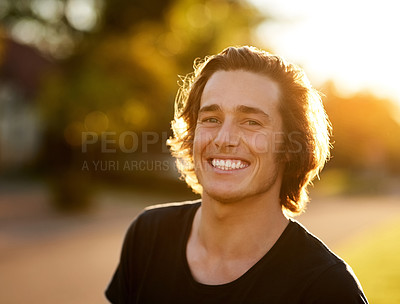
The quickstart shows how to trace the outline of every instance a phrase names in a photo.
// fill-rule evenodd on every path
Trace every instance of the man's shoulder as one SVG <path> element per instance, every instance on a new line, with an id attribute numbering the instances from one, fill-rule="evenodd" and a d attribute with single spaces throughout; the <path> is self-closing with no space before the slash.
<path id="1" fill-rule="evenodd" d="M 333 252 L 317 237 L 310 232 L 303 226 L 297 222 L 298 229 L 298 233 L 303 235 L 300 239 L 299 244 L 298 265 L 301 265 L 299 269 L 304 273 L 303 281 L 308 281 L 305 293 L 305 297 L 311 303 L 368 303 L 363 292 L 360 284 L 351 267 L 343 260 Z"/>
<path id="2" fill-rule="evenodd" d="M 307 299 L 319 299 L 316 301 L 308 301 L 312 303 L 365 303 L 363 302 L 357 302 L 357 299 L 362 299 L 366 301 L 358 281 L 351 268 L 338 256 L 333 252 L 317 237 L 306 229 L 305 227 L 295 220 L 291 220 L 292 229 L 285 245 L 285 248 L 287 260 L 285 262 L 291 273 L 296 277 L 298 281 L 302 281 L 304 283 L 298 287 L 305 288 L 303 291 Z M 352 299 L 352 302 L 329 300 L 328 302 L 325 296 L 329 294 L 334 299 Z"/>
<path id="3" fill-rule="evenodd" d="M 201 202 L 201 198 L 196 200 L 192 200 L 179 202 L 173 202 L 157 204 L 149 206 L 144 209 L 144 213 L 151 213 L 170 212 L 174 212 L 184 210 L 182 211 L 187 210 L 192 208 L 196 208 L 196 206 L 199 206 Z"/>
<path id="4" fill-rule="evenodd" d="M 337 269 L 346 272 L 346 263 L 326 246 L 320 239 L 310 232 L 302 225 L 299 222 L 292 220 L 292 229 L 284 250 L 286 251 L 287 261 L 293 271 L 297 272 L 297 274 L 305 280 L 311 282 L 318 279 L 318 277 L 325 273 L 329 273 L 328 269 Z"/>
<path id="5" fill-rule="evenodd" d="M 195 200 L 179 202 L 175 202 L 159 204 L 153 205 L 145 208 L 141 215 L 145 217 L 157 217 L 174 216 L 178 216 L 187 213 L 196 209 L 200 206 L 201 200 Z"/>
<path id="6" fill-rule="evenodd" d="M 197 209 L 200 205 L 200 200 L 195 200 L 193 201 L 176 202 L 161 204 L 153 205 L 146 208 L 143 211 L 138 217 L 135 221 L 145 224 L 155 226 L 162 224 L 175 224 L 179 222 L 187 220 Z"/>
<path id="7" fill-rule="evenodd" d="M 176 236 L 180 236 L 182 232 L 191 225 L 191 220 L 195 212 L 200 205 L 200 200 L 195 201 L 175 202 L 173 203 L 161 204 L 150 206 L 144 209 L 132 222 L 126 233 L 126 243 L 131 243 L 139 240 L 141 242 L 145 239 L 147 244 L 149 240 L 153 240 L 156 238 L 170 238 Z"/>
<path id="8" fill-rule="evenodd" d="M 300 223 L 296 221 L 292 220 L 294 226 L 296 226 L 295 232 L 294 236 L 298 252 L 297 257 L 306 259 L 312 261 L 314 264 L 318 261 L 327 265 L 330 266 L 337 264 L 342 264 L 343 260 L 330 250 L 326 244 L 320 239 L 312 233 L 305 227 Z"/>

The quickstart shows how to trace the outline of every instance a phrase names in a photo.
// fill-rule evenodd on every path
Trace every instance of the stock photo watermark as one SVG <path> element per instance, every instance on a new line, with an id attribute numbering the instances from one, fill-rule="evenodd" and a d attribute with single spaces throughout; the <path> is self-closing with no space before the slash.
<path id="1" fill-rule="evenodd" d="M 117 159 L 111 159 L 83 160 L 81 168 L 82 171 L 100 172 L 111 172 L 115 171 L 122 172 L 126 171 L 149 172 L 176 171 L 177 169 L 166 143 L 169 138 L 168 132 L 144 132 L 138 133 L 131 131 L 125 131 L 120 133 L 114 132 L 103 132 L 99 134 L 95 132 L 82 132 L 82 138 L 81 153 L 89 155 L 92 147 L 102 154 L 126 154 L 139 155 L 146 159 L 125 160 Z M 262 133 L 256 134 L 250 137 L 242 134 L 231 135 L 227 134 L 219 141 L 229 146 L 229 154 L 234 155 L 238 152 L 243 152 L 263 154 L 268 153 L 280 154 L 289 153 L 298 153 L 302 151 L 303 146 L 300 140 L 301 136 L 301 132 L 293 132 L 286 134 L 283 132 L 272 132 L 268 134 Z M 197 141 L 200 142 L 212 143 L 215 139 L 211 134 L 197 136 L 192 144 Z M 187 169 L 193 168 L 194 164 L 191 162 L 184 164 L 180 162 L 180 167 L 184 166 Z M 154 147 L 160 149 L 154 154 Z M 153 155 L 155 159 L 147 159 Z M 164 159 L 167 154 L 168 160 Z M 148 152 L 153 149 L 152 153 Z M 162 159 L 158 159 L 162 155 Z"/>
<path id="2" fill-rule="evenodd" d="M 124 160 L 126 161 L 118 160 L 85 160 L 82 164 L 81 171 L 98 171 L 102 172 L 117 171 L 168 171 L 173 169 L 173 165 L 170 161 L 166 160 Z"/>
<path id="3" fill-rule="evenodd" d="M 118 152 L 127 153 L 137 153 L 140 145 L 140 152 L 145 153 L 149 152 L 149 146 L 155 145 L 161 143 L 165 143 L 168 138 L 168 132 L 163 132 L 159 133 L 155 132 L 141 132 L 139 137 L 138 133 L 131 131 L 125 131 L 120 133 L 114 132 L 102 132 L 100 135 L 95 132 L 82 132 L 82 138 L 81 153 L 88 153 L 88 147 L 95 144 L 100 144 L 101 153 L 114 153 Z M 169 153 L 168 149 L 165 145 L 161 145 L 161 153 Z"/>
<path id="4" fill-rule="evenodd" d="M 139 136 L 135 131 L 125 131 L 121 133 L 113 132 L 102 132 L 100 135 L 95 132 L 82 132 L 82 136 L 81 153 L 88 153 L 88 147 L 95 145 L 100 145 L 100 153 L 115 153 L 119 152 L 126 153 L 134 153 L 138 152 L 145 153 L 149 152 L 149 147 L 156 146 L 160 148 L 160 153 L 169 153 L 169 149 L 165 144 L 169 138 L 168 132 L 141 132 Z M 225 135 L 222 141 L 228 145 L 233 146 L 233 154 L 238 147 L 240 142 L 243 142 L 246 146 L 251 147 L 252 151 L 256 153 L 265 153 L 269 152 L 276 153 L 298 153 L 302 151 L 303 146 L 298 139 L 301 132 L 291 132 L 287 134 L 283 132 L 273 132 L 270 134 L 259 133 L 249 137 L 242 134 L 230 135 Z M 210 134 L 196 136 L 195 140 L 205 142 L 212 142 L 215 138 Z M 237 144 L 232 145 L 234 142 Z"/>

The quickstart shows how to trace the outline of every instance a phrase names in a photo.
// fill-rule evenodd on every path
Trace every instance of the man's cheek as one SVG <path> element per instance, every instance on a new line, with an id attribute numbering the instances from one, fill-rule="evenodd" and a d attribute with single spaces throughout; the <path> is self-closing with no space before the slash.
<path id="1" fill-rule="evenodd" d="M 202 128 L 200 127 L 196 129 L 196 130 L 194 138 L 194 146 L 196 146 L 198 147 L 207 145 L 214 140 L 215 136 L 215 132 L 212 131 L 206 128 Z"/>
<path id="2" fill-rule="evenodd" d="M 271 137 L 266 134 L 262 133 L 257 133 L 255 134 L 249 138 L 247 138 L 247 142 L 248 144 L 252 149 L 255 153 L 263 153 L 270 152 L 273 145 L 273 143 Z"/>

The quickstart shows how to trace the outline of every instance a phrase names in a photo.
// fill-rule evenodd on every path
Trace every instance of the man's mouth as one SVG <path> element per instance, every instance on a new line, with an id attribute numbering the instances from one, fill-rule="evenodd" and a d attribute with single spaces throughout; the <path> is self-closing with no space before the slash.
<path id="1" fill-rule="evenodd" d="M 215 168 L 226 171 L 233 170 L 243 169 L 249 166 L 249 163 L 245 161 L 237 159 L 219 159 L 215 158 L 210 160 L 211 165 Z"/>

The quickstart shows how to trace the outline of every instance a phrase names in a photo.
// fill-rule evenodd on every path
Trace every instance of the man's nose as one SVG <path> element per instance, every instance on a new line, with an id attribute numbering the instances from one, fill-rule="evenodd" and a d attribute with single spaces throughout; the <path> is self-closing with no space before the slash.
<path id="1" fill-rule="evenodd" d="M 233 121 L 229 120 L 225 120 L 221 125 L 221 126 L 218 131 L 214 140 L 214 145 L 215 143 L 216 147 L 220 149 L 226 147 L 234 147 L 238 145 L 240 141 L 240 131 Z"/>

